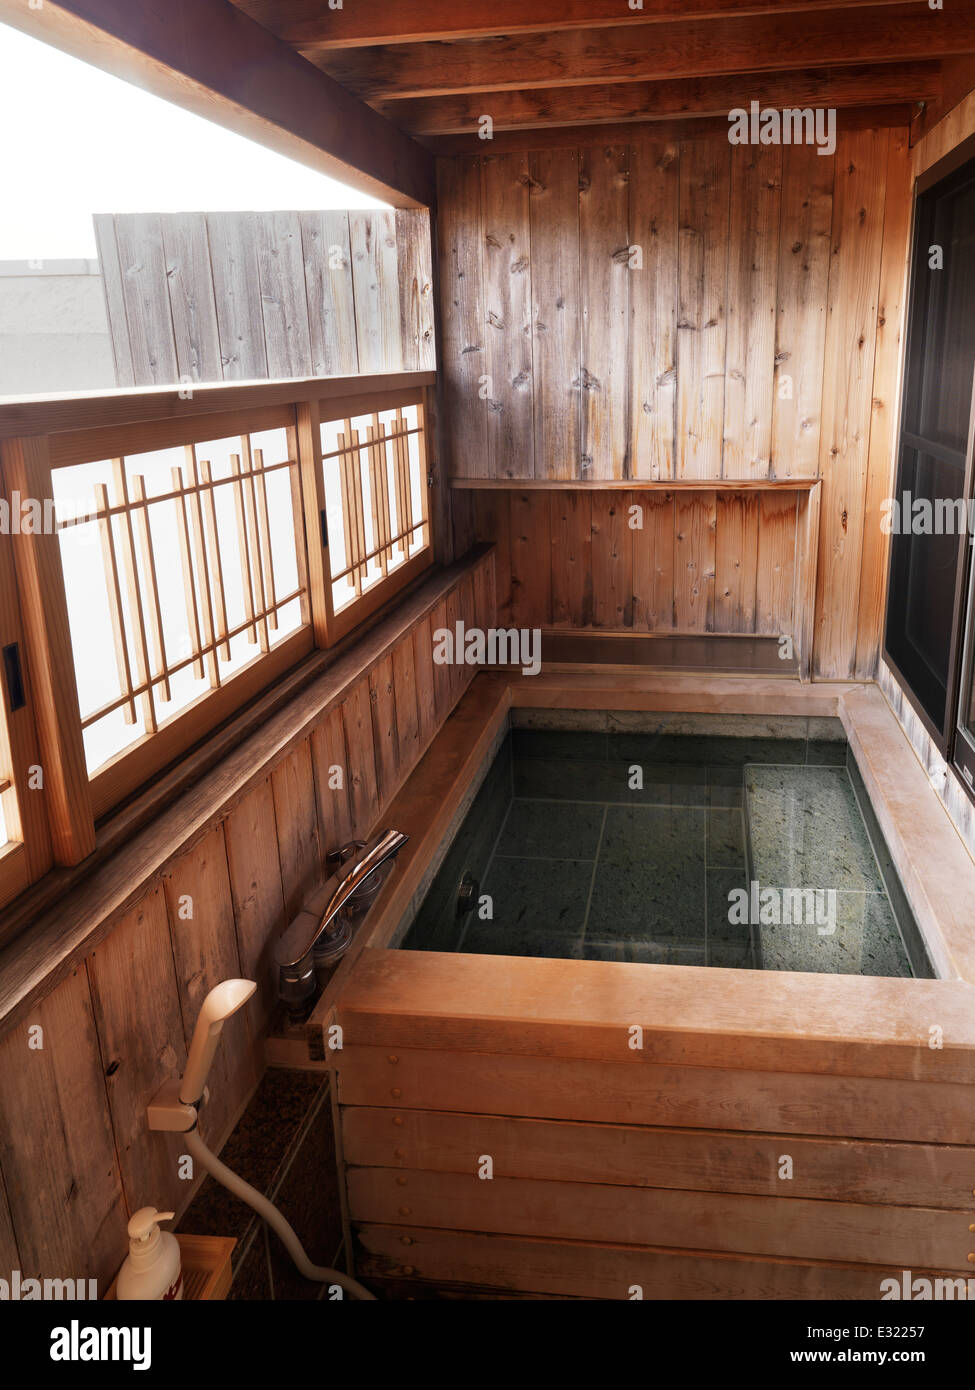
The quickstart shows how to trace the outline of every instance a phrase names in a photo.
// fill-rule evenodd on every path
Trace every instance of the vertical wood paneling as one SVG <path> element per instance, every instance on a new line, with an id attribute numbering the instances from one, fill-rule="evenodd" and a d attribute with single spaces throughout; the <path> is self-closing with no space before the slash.
<path id="1" fill-rule="evenodd" d="M 167 287 L 165 254 L 159 216 L 137 214 L 116 223 L 116 241 L 124 291 L 128 335 L 135 384 L 172 384 L 178 380 L 179 373 Z"/>
<path id="2" fill-rule="evenodd" d="M 403 371 L 435 370 L 436 364 L 432 269 L 428 214 L 422 209 L 396 209 L 394 222 L 398 264 L 401 358 Z"/>
<path id="3" fill-rule="evenodd" d="M 412 634 L 416 696 L 420 745 L 425 747 L 433 736 L 437 721 L 436 700 L 434 684 L 433 645 L 431 619 L 427 616 L 417 623 Z"/>
<path id="4" fill-rule="evenodd" d="M 632 533 L 628 525 L 627 510 L 628 493 L 601 491 L 592 494 L 592 561 L 593 625 L 617 630 L 632 623 Z"/>
<path id="5" fill-rule="evenodd" d="M 841 133 L 837 146 L 827 334 L 826 338 L 820 466 L 823 488 L 816 609 L 815 670 L 820 677 L 846 679 L 854 673 L 866 478 L 884 210 L 883 185 L 876 172 L 887 167 L 888 131 Z"/>
<path id="6" fill-rule="evenodd" d="M 435 366 L 431 249 L 428 214 L 422 210 L 401 211 L 232 213 L 105 216 L 95 222 L 119 385 L 173 384 L 181 378 L 210 381 L 431 369 Z M 476 259 L 478 234 L 473 228 L 473 254 Z"/>
<path id="7" fill-rule="evenodd" d="M 236 805 L 224 823 L 228 864 L 241 967 L 244 976 L 258 982 L 258 994 L 249 1006 L 252 1010 L 255 1026 L 265 1028 L 269 1022 L 277 1000 L 277 974 L 271 958 L 273 942 L 289 923 L 283 892 L 273 791 L 269 778 L 259 784 Z"/>
<path id="8" fill-rule="evenodd" d="M 485 373 L 490 379 L 487 385 L 486 448 L 498 477 L 532 477 L 534 469 L 532 351 L 532 318 L 529 205 L 530 174 L 527 154 L 484 155 L 481 162 L 481 204 L 483 220 L 481 259 L 485 313 Z"/>
<path id="9" fill-rule="evenodd" d="M 352 210 L 349 216 L 358 344 L 359 372 L 402 371 L 403 351 L 400 336 L 400 316 L 395 215 L 393 211 L 371 212 Z"/>
<path id="10" fill-rule="evenodd" d="M 369 690 L 367 679 L 362 679 L 353 687 L 343 704 L 343 714 L 348 762 L 348 782 L 353 831 L 357 838 L 366 838 L 378 811 L 379 798 Z"/>
<path id="11" fill-rule="evenodd" d="M 629 466 L 629 245 L 629 152 L 625 145 L 585 149 L 580 152 L 579 227 L 583 252 L 581 274 L 583 299 L 582 322 L 582 453 L 581 476 L 589 480 L 627 477 Z"/>
<path id="12" fill-rule="evenodd" d="M 819 470 L 824 349 L 826 326 L 835 156 L 821 155 L 814 147 L 791 146 L 783 150 L 782 201 L 777 286 L 775 362 L 771 461 L 773 477 L 815 477 Z"/>
<path id="13" fill-rule="evenodd" d="M 310 339 L 312 370 L 315 375 L 335 375 L 356 374 L 359 370 L 348 213 L 342 211 L 302 212 L 300 222 Z"/>
<path id="14" fill-rule="evenodd" d="M 531 270 L 534 394 L 534 454 L 537 476 L 571 479 L 578 475 L 581 451 L 580 387 L 579 222 L 579 151 L 555 149 L 533 153 L 530 163 Z"/>
<path id="15" fill-rule="evenodd" d="M 696 479 L 721 477 L 727 302 L 726 278 L 730 172 L 730 145 L 722 142 L 688 142 L 680 147 L 678 353 L 676 476 Z"/>
<path id="16" fill-rule="evenodd" d="M 592 567 L 593 527 L 592 494 L 578 491 L 560 491 L 542 499 L 549 510 L 550 530 L 552 591 L 552 621 L 555 626 L 586 627 L 593 622 L 593 578 Z"/>
<path id="17" fill-rule="evenodd" d="M 268 362 L 265 344 L 264 322 L 259 291 L 260 281 L 256 217 L 226 213 L 211 213 L 206 216 L 222 364 L 224 380 L 250 380 L 268 377 Z"/>
<path id="18" fill-rule="evenodd" d="M 886 173 L 883 239 L 869 445 L 854 677 L 862 681 L 876 677 L 883 618 L 889 539 L 881 530 L 881 509 L 884 499 L 893 492 L 900 381 L 901 346 L 904 328 L 911 225 L 912 156 L 907 131 L 890 130 Z"/>
<path id="19" fill-rule="evenodd" d="M 205 382 L 222 380 L 222 370 L 218 327 L 205 214 L 190 213 L 161 219 L 166 275 L 178 367 L 181 379 Z"/>
<path id="20" fill-rule="evenodd" d="M 353 823 L 350 802 L 350 782 L 342 708 L 337 706 L 331 710 L 312 734 L 312 757 L 323 855 L 330 853 L 353 838 Z"/>
<path id="21" fill-rule="evenodd" d="M 163 1083 L 182 1074 L 186 1057 L 178 989 L 164 895 L 157 886 L 134 908 L 130 910 L 88 960 L 93 1009 L 105 1067 L 105 1078 L 123 1187 L 130 1212 L 149 1204 L 179 1209 L 188 1187 L 179 1175 L 180 1136 L 146 1131 L 146 1107 Z"/>
<path id="22" fill-rule="evenodd" d="M 684 632 L 708 632 L 714 629 L 716 498 L 713 492 L 675 493 L 674 597 L 676 630 Z"/>
<path id="23" fill-rule="evenodd" d="M 318 885 L 323 857 L 319 834 L 310 740 L 305 740 L 274 769 L 271 778 L 281 879 L 287 921 L 293 918 L 300 910 L 305 898 Z"/>
<path id="24" fill-rule="evenodd" d="M 815 146 L 732 148 L 722 139 L 529 153 L 530 258 L 535 324 L 532 372 L 534 476 L 579 481 L 628 476 L 681 480 L 824 477 L 816 632 L 820 675 L 869 677 L 876 662 L 885 575 L 885 546 L 876 521 L 891 480 L 909 204 L 905 131 L 845 132 L 836 156 L 822 156 Z M 704 499 L 669 500 L 641 495 L 646 531 L 630 536 L 633 626 L 638 630 L 786 631 L 795 627 L 787 590 L 796 565 L 784 538 L 792 500 L 741 496 Z M 547 608 L 558 625 L 586 626 L 594 615 L 575 556 L 579 503 L 554 492 L 548 499 L 549 576 L 539 597 L 526 594 L 528 533 L 544 545 L 544 527 L 535 504 L 482 492 L 470 504 L 474 536 L 497 544 L 498 621 L 526 621 Z M 470 194 L 472 161 L 440 161 L 440 217 L 458 241 L 452 259 L 444 250 L 444 340 L 470 338 L 457 325 L 478 315 L 479 265 L 459 275 L 463 226 L 489 238 L 498 215 L 486 211 L 496 173 Z M 564 472 L 564 437 L 576 431 L 554 345 L 539 328 L 553 276 L 557 288 L 577 242 L 579 266 L 581 456 L 573 476 Z M 455 407 L 466 362 L 446 356 L 447 438 L 454 436 L 454 471 L 468 476 L 510 478 L 510 449 L 490 448 Z M 612 595 L 606 577 L 620 561 L 593 536 L 588 565 L 602 570 L 597 588 Z M 573 183 L 579 183 L 578 218 L 572 209 Z"/>
<path id="25" fill-rule="evenodd" d="M 201 1006 L 209 990 L 225 979 L 240 977 L 241 971 L 223 829 L 219 826 L 171 863 L 163 879 L 187 1047 Z M 210 1100 L 201 1112 L 201 1127 L 209 1143 L 221 1143 L 239 1108 L 258 1080 L 250 1018 L 247 1006 L 226 1021 L 209 1080 Z"/>
<path id="26" fill-rule="evenodd" d="M 633 532 L 633 624 L 636 629 L 648 631 L 668 631 L 674 628 L 674 567 L 675 511 L 674 494 L 654 492 L 632 497 L 643 509 L 643 531 Z"/>
<path id="27" fill-rule="evenodd" d="M 479 395 L 480 378 L 487 373 L 486 327 L 480 253 L 483 231 L 479 158 L 473 156 L 460 159 L 439 161 L 438 225 L 440 262 L 442 391 L 448 426 L 445 431 L 447 472 L 452 476 L 476 476 L 485 459 L 487 404 Z"/>
<path id="28" fill-rule="evenodd" d="M 722 476 L 726 478 L 764 477 L 770 474 L 776 316 L 776 292 L 782 169 L 782 148 L 773 146 L 738 146 L 733 149 L 728 246 L 727 329 Z"/>
<path id="29" fill-rule="evenodd" d="M 754 631 L 756 617 L 760 498 L 754 494 L 736 493 L 718 493 L 716 500 L 714 629 L 722 633 L 746 633 Z"/>
<path id="30" fill-rule="evenodd" d="M 257 232 L 259 281 L 269 377 L 304 377 L 312 374 L 312 358 L 300 223 L 296 213 L 275 212 L 257 215 Z"/>
<path id="31" fill-rule="evenodd" d="M 135 385 L 135 376 L 125 303 L 125 294 L 115 230 L 115 219 L 109 214 L 93 214 L 92 218 L 111 338 L 115 371 L 116 385 L 122 387 Z"/>
<path id="32" fill-rule="evenodd" d="M 674 143 L 647 143 L 632 146 L 630 153 L 630 227 L 632 243 L 642 258 L 642 268 L 631 269 L 629 281 L 632 436 L 631 440 L 631 476 L 661 480 L 673 477 L 677 370 L 678 151 Z"/>
<path id="33" fill-rule="evenodd" d="M 0 1169 L 12 1212 L 22 1273 L 29 1277 L 96 1277 L 104 1291 L 127 1249 L 125 1208 L 86 970 L 81 967 L 59 985 L 31 1014 L 0 1041 Z M 42 1046 L 29 1047 L 30 1030 L 40 1027 Z"/>
<path id="34" fill-rule="evenodd" d="M 393 686 L 395 694 L 397 765 L 401 775 L 403 770 L 412 766 L 419 752 L 419 728 L 418 697 L 413 639 L 413 635 L 409 634 L 397 644 L 392 653 Z"/>
<path id="35" fill-rule="evenodd" d="M 547 510 L 547 498 L 540 494 L 513 492 L 510 497 L 511 579 L 513 602 L 521 625 L 532 627 L 549 625 L 551 621 L 552 591 L 552 562 L 551 549 L 544 536 L 543 520 Z"/>
<path id="36" fill-rule="evenodd" d="M 2 1171 L 0 1171 L 0 1263 L 0 1268 L 11 1272 L 15 1269 L 23 1267 L 16 1242 L 9 1205 L 3 1182 Z"/>
<path id="37" fill-rule="evenodd" d="M 397 748 L 396 693 L 394 690 L 392 657 L 387 654 L 376 665 L 369 674 L 368 680 L 380 805 L 386 805 L 396 790 L 398 769 Z"/>
<path id="38" fill-rule="evenodd" d="M 795 582 L 797 520 L 797 500 L 795 494 L 771 492 L 761 494 L 759 501 L 757 596 L 755 630 L 760 633 L 776 635 L 791 634 L 793 630 L 793 601 Z"/>

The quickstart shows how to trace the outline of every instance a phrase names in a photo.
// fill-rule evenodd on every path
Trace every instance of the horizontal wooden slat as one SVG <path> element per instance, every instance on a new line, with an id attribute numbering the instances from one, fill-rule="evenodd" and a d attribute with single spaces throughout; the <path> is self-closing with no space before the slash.
<path id="1" fill-rule="evenodd" d="M 537 128 L 597 121 L 625 121 L 684 116 L 720 116 L 726 119 L 728 111 L 742 104 L 741 81 L 736 75 L 713 78 L 635 83 L 613 83 L 492 93 L 486 108 L 484 94 L 467 94 L 376 103 L 403 127 L 418 135 L 478 133 L 481 116 L 489 109 L 495 131 L 517 128 Z M 896 63 L 822 70 L 814 69 L 759 74 L 750 81 L 750 96 L 764 108 L 838 107 L 932 100 L 941 92 L 941 64 L 936 61 L 927 63 Z"/>
<path id="2" fill-rule="evenodd" d="M 69 395 L 0 397 L 0 438 L 93 429 L 105 426 L 144 424 L 151 421 L 184 421 L 198 416 L 271 407 L 312 400 L 342 404 L 339 408 L 357 414 L 363 398 L 382 396 L 392 392 L 411 391 L 436 383 L 436 373 L 426 372 L 362 374 L 350 377 L 286 379 L 242 384 L 233 382 L 210 385 L 193 385 L 190 400 L 186 387 L 134 388 L 110 392 L 80 392 Z"/>
<path id="3" fill-rule="evenodd" d="M 744 479 L 606 479 L 586 481 L 574 480 L 570 483 L 563 479 L 505 479 L 456 477 L 449 480 L 452 489 L 522 493 L 528 491 L 573 492 L 590 492 L 611 491 L 632 492 L 719 491 L 732 493 L 769 491 L 804 492 L 813 489 L 820 480 L 815 477 L 760 478 Z"/>
<path id="4" fill-rule="evenodd" d="M 925 1268 L 968 1270 L 969 1214 L 916 1207 L 879 1207 L 844 1201 L 811 1201 L 787 1196 L 773 1197 L 506 1178 L 498 1175 L 482 1179 L 473 1169 L 467 1174 L 445 1174 L 412 1170 L 352 1169 L 346 1173 L 349 1207 L 352 1222 L 397 1223 L 521 1236 L 702 1249 L 708 1251 Z M 781 1184 L 784 1194 L 791 1186 L 786 1180 Z"/>
<path id="5" fill-rule="evenodd" d="M 390 1106 L 397 1112 L 419 1108 L 604 1122 L 808 1134 L 975 1145 L 975 1094 L 970 1086 L 891 1080 L 664 1066 L 442 1051 L 346 1045 L 338 1056 L 339 1101 L 345 1105 Z"/>
<path id="6" fill-rule="evenodd" d="M 956 1145 L 931 1145 L 715 1131 L 593 1124 L 431 1111 L 399 1111 L 352 1105 L 342 1109 L 343 1154 L 348 1165 L 454 1173 L 471 1173 L 481 1153 L 492 1155 L 495 1174 L 506 1177 L 541 1178 L 570 1183 L 598 1183 L 758 1194 L 798 1197 L 966 1210 L 975 1205 L 975 1149 Z M 781 1155 L 786 1152 L 793 1158 L 793 1177 L 787 1184 L 779 1177 Z"/>
<path id="7" fill-rule="evenodd" d="M 959 982 L 773 972 L 464 954 L 453 952 L 367 952 L 339 1002 L 346 1045 L 401 1046 L 584 1059 L 630 1065 L 667 1064 L 975 1083 L 975 1016 L 972 987 Z M 943 1047 L 929 1047 L 929 1026 L 936 1017 L 943 1031 Z M 642 1048 L 630 1046 L 633 1026 L 643 1029 Z"/>
<path id="8" fill-rule="evenodd" d="M 470 42 L 389 46 L 312 55 L 315 62 L 366 100 L 538 87 L 569 87 L 584 83 L 759 73 L 780 68 L 785 54 L 794 67 L 821 67 L 933 58 L 972 51 L 975 46 L 975 15 L 964 9 L 946 9 L 934 23 L 926 3 L 892 10 L 864 9 L 838 14 L 775 14 L 743 20 L 716 20 L 703 25 L 687 19 L 664 25 L 562 31 L 558 25 L 538 36 L 507 35 Z M 741 105 L 746 106 L 753 92 L 746 81 Z"/>
<path id="9" fill-rule="evenodd" d="M 642 9 L 633 9 L 615 0 L 535 0 L 528 6 L 521 0 L 466 0 L 462 6 L 451 0 L 385 0 L 380 4 L 338 6 L 329 0 L 291 0 L 283 6 L 280 0 L 233 0 L 236 5 L 282 39 L 303 49 L 334 49 L 378 44 L 424 41 L 562 29 L 671 21 L 678 9 L 681 17 L 707 20 L 729 16 L 795 11 L 808 12 L 850 7 L 876 0 L 680 0 L 641 0 Z M 906 0 L 885 0 L 889 4 Z"/>
<path id="10" fill-rule="evenodd" d="M 723 1256 L 616 1245 L 532 1239 L 398 1226 L 369 1225 L 357 1228 L 358 1250 L 356 1265 L 357 1276 L 394 1275 L 598 1299 L 629 1300 L 638 1296 L 654 1300 L 748 1300 L 789 1301 L 809 1299 L 876 1300 L 881 1296 L 881 1280 L 892 1277 L 901 1288 L 903 1268 L 848 1264 L 808 1263 L 782 1259 Z M 940 1277 L 956 1279 L 961 1276 L 940 1270 Z"/>

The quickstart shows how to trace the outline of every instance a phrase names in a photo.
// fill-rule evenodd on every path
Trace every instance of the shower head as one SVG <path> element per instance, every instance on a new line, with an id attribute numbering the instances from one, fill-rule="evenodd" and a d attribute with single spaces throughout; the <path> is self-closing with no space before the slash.
<path id="1" fill-rule="evenodd" d="M 211 989 L 204 1001 L 199 1014 L 191 1043 L 186 1069 L 179 1085 L 178 1097 L 181 1104 L 194 1106 L 198 1104 L 204 1093 L 206 1079 L 214 1057 L 224 1022 L 247 1002 L 257 989 L 256 982 L 244 979 L 228 979 Z"/>

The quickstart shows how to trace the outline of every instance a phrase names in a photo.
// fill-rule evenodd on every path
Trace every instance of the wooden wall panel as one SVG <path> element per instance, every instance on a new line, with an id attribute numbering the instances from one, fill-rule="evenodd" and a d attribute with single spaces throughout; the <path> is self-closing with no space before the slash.
<path id="1" fill-rule="evenodd" d="M 630 449 L 629 406 L 629 281 L 630 275 L 629 194 L 629 149 L 625 146 L 608 146 L 580 150 L 579 199 L 580 243 L 586 248 L 580 267 L 582 286 L 582 441 L 581 476 L 588 480 L 628 477 Z"/>
<path id="2" fill-rule="evenodd" d="M 565 480 L 824 478 L 814 670 L 820 677 L 869 677 L 876 666 L 886 549 L 877 522 L 893 476 L 892 425 L 896 409 L 909 199 L 906 130 L 843 131 L 836 155 L 821 155 L 814 146 L 732 147 L 721 136 L 677 145 L 663 141 L 440 159 L 441 270 L 445 423 L 449 472 L 458 477 L 502 480 L 524 477 Z M 791 567 L 780 540 L 788 504 L 723 498 L 713 523 L 705 500 L 645 501 L 653 532 L 629 538 L 632 591 L 623 606 L 639 631 L 785 631 Z M 495 182 L 508 166 L 518 169 L 529 191 L 506 189 L 517 202 L 517 246 L 530 246 L 522 276 L 531 286 L 533 328 L 527 353 L 524 314 L 505 320 L 484 302 L 480 272 L 499 231 Z M 532 606 L 506 578 L 513 534 L 525 535 L 523 507 L 515 530 L 505 498 L 480 496 L 457 503 L 459 549 L 473 538 L 497 542 L 499 619 Z M 485 333 L 493 355 L 531 373 L 518 389 L 533 402 L 500 441 L 490 402 L 475 402 Z M 552 543 L 551 592 L 534 605 L 559 625 L 589 626 L 593 621 L 581 560 L 561 557 Z M 550 530 L 581 556 L 589 542 L 562 496 Z M 587 558 L 604 577 L 616 562 L 596 548 Z M 581 360 L 576 391 L 568 376 L 577 350 Z M 667 505 L 678 509 L 672 527 L 663 516 Z M 578 434 L 576 466 L 566 465 Z M 557 337 L 548 336 L 555 304 Z M 577 260 L 578 285 L 568 278 Z"/>
<path id="3" fill-rule="evenodd" d="M 442 162 L 440 169 L 440 195 L 438 201 L 438 233 L 442 379 L 441 386 L 445 422 L 446 472 L 454 477 L 475 476 L 480 470 L 486 449 L 487 407 L 480 394 L 480 380 L 487 373 L 486 328 L 481 267 L 482 230 L 480 158 L 470 157 Z"/>
<path id="4" fill-rule="evenodd" d="M 729 229 L 729 201 L 731 177 L 731 147 L 723 141 L 686 143 L 680 147 L 679 197 L 680 215 L 678 259 L 678 348 L 676 477 L 694 479 L 721 477 L 727 319 L 727 265 L 729 240 L 740 238 L 741 228 Z"/>
<path id="5" fill-rule="evenodd" d="M 529 1239 L 397 1225 L 383 1226 L 370 1224 L 358 1228 L 357 1276 L 361 1277 L 405 1276 L 438 1283 L 485 1285 L 532 1294 L 591 1299 L 802 1301 L 807 1300 L 877 1300 L 882 1277 L 893 1277 L 900 1286 L 903 1266 L 887 1267 L 858 1264 L 806 1263 L 797 1260 L 708 1256 L 696 1251 L 666 1251 L 627 1246 Z"/>
<path id="6" fill-rule="evenodd" d="M 727 325 L 722 476 L 726 478 L 768 477 L 771 470 L 771 431 L 773 404 L 778 257 L 783 153 L 781 146 L 748 147 L 749 158 L 742 166 L 736 162 L 731 188 L 728 250 Z"/>
<path id="7" fill-rule="evenodd" d="M 677 493 L 561 490 L 474 492 L 476 539 L 496 541 L 498 621 L 515 626 L 597 627 L 648 632 L 708 632 L 799 636 L 795 594 L 799 510 L 796 492 L 717 492 L 706 489 Z M 632 507 L 642 516 L 643 528 L 630 526 Z"/>
<path id="8" fill-rule="evenodd" d="M 850 678 L 855 664 L 868 453 L 874 382 L 874 361 L 884 214 L 882 174 L 887 168 L 889 131 L 859 131 L 838 137 L 823 395 L 823 421 L 820 445 L 820 470 L 823 486 L 813 660 L 815 673 L 822 678 Z"/>
<path id="9" fill-rule="evenodd" d="M 319 831 L 310 740 L 305 740 L 274 769 L 271 779 L 281 881 L 287 920 L 295 916 L 320 879 L 323 860 Z"/>
<path id="10" fill-rule="evenodd" d="M 132 1211 L 149 1204 L 178 1210 L 188 1189 L 178 1172 L 180 1136 L 146 1132 L 146 1107 L 161 1086 L 182 1073 L 186 1058 L 180 1002 L 164 894 L 158 886 L 120 921 L 116 929 L 88 959 L 94 1018 L 102 1050 L 107 1091 L 122 1182 Z"/>
<path id="11" fill-rule="evenodd" d="M 501 478 L 532 477 L 534 469 L 533 428 L 532 326 L 529 213 L 529 163 L 527 154 L 484 156 L 481 168 L 481 201 L 483 224 L 481 259 L 485 322 L 486 428 L 485 448 Z"/>
<path id="12" fill-rule="evenodd" d="M 630 149 L 630 231 L 632 247 L 640 259 L 630 272 L 631 448 L 631 475 L 636 478 L 663 480 L 674 477 L 677 363 L 677 285 L 679 208 L 678 187 L 678 146 L 672 142 L 637 144 Z"/>
<path id="13" fill-rule="evenodd" d="M 86 970 L 77 969 L 0 1043 L 0 1162 L 23 1275 L 57 1277 L 94 1277 L 106 1288 L 126 1248 L 126 1211 L 114 1141 L 99 1041 L 95 1026 Z"/>
<path id="14" fill-rule="evenodd" d="M 282 879 L 283 856 L 279 853 L 274 794 L 270 777 L 260 784 L 238 803 L 223 824 L 242 975 L 258 982 L 258 995 L 250 1007 L 258 1029 L 266 1029 L 275 1008 L 277 997 L 277 972 L 271 957 L 271 947 L 288 922 Z"/>
<path id="15" fill-rule="evenodd" d="M 429 220 L 425 211 L 367 211 L 228 213 L 99 216 L 94 220 L 119 385 L 173 384 L 182 379 L 205 382 L 432 369 L 436 366 L 432 297 L 432 256 Z"/>
<path id="16" fill-rule="evenodd" d="M 794 1164 L 789 1196 L 963 1210 L 972 1194 L 970 1176 L 975 1159 L 972 1148 L 734 1132 L 588 1124 L 430 1111 L 397 1111 L 404 1124 L 392 1125 L 393 1112 L 385 1108 L 349 1107 L 342 1112 L 344 1157 L 350 1165 L 460 1173 L 471 1172 L 473 1153 L 490 1152 L 498 1175 L 564 1181 L 774 1195 L 782 1191 L 779 1158 L 786 1143 Z"/>
<path id="17" fill-rule="evenodd" d="M 183 1019 L 185 1044 L 188 1048 L 199 1011 L 208 991 L 223 980 L 242 976 L 223 830 L 215 828 L 195 847 L 174 860 L 163 877 Z M 201 1129 L 209 1143 L 222 1143 L 243 1101 L 251 1092 L 258 1078 L 255 1042 L 249 1013 L 246 1008 L 227 1020 L 211 1073 L 210 1100 L 201 1113 Z"/>
<path id="18" fill-rule="evenodd" d="M 550 1057 L 398 1048 L 394 1067 L 385 1048 L 346 1045 L 338 1066 L 339 1098 L 343 1105 L 392 1106 L 395 1110 L 428 1109 L 594 1122 L 803 1134 L 971 1146 L 975 1143 L 975 1124 L 970 1087 L 960 1084 L 721 1069 L 587 1061 Z M 392 1097 L 393 1084 L 401 1096 Z"/>
<path id="19" fill-rule="evenodd" d="M 349 1211 L 353 1223 L 392 1224 L 401 1219 L 406 1204 L 411 1225 L 593 1243 L 658 1246 L 757 1255 L 967 1272 L 968 1222 L 966 1212 L 852 1202 L 707 1192 L 512 1178 L 495 1171 L 491 1181 L 485 1181 L 474 1171 L 457 1175 L 411 1169 L 363 1168 L 348 1173 Z"/>
<path id="20" fill-rule="evenodd" d="M 534 456 L 537 476 L 570 480 L 578 475 L 582 447 L 581 432 L 579 269 L 580 265 L 579 189 L 580 157 L 578 150 L 549 149 L 530 156 L 530 220 L 532 235 L 531 263 Z"/>
<path id="21" fill-rule="evenodd" d="M 835 156 L 822 155 L 812 147 L 794 146 L 783 150 L 781 215 L 778 254 L 775 354 L 775 388 L 773 404 L 771 462 L 774 477 L 818 475 L 823 367 L 826 324 Z"/>

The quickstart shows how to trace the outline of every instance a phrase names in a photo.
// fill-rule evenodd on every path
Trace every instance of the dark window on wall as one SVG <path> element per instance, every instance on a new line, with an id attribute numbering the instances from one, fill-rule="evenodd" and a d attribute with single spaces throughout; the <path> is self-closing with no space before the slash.
<path id="1" fill-rule="evenodd" d="M 958 512 L 970 493 L 968 457 L 975 346 L 975 158 L 918 185 L 905 370 L 895 501 L 900 502 L 899 525 L 892 534 L 884 653 L 942 751 L 949 752 L 957 667 L 960 653 L 967 550 L 965 527 L 958 525 Z M 927 514 L 933 519 L 930 530 L 917 521 Z"/>

